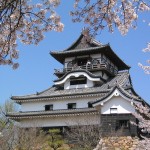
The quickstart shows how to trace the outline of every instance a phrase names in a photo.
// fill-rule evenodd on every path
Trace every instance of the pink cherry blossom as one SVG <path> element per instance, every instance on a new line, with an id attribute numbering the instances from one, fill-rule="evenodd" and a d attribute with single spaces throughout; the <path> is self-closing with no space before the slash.
<path id="1" fill-rule="evenodd" d="M 16 69 L 19 65 L 15 61 L 19 56 L 19 51 L 17 50 L 17 46 L 16 42 L 17 38 L 24 44 L 33 44 L 37 45 L 40 41 L 44 39 L 44 32 L 47 32 L 53 30 L 59 32 L 63 31 L 64 26 L 61 22 L 61 21 L 60 17 L 56 14 L 55 9 L 60 3 L 60 1 L 58 0 L 39 0 L 35 3 L 31 0 L 11 0 L 13 1 L 7 0 L 9 1 L 0 0 L 0 5 L 1 9 L 0 16 L 0 65 L 12 65 L 13 69 Z"/>

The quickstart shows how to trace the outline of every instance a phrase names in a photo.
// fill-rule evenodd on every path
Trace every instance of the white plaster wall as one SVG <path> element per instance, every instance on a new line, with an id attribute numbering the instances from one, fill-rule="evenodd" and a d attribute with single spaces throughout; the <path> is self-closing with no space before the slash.
<path id="1" fill-rule="evenodd" d="M 94 85 L 93 81 L 90 81 L 87 77 L 87 84 L 74 85 L 70 85 L 70 78 L 68 79 L 67 80 L 64 85 L 64 89 L 69 89 L 80 88 L 84 88 L 93 87 Z"/>
<path id="2" fill-rule="evenodd" d="M 58 100 L 54 100 L 34 102 L 22 103 L 21 107 L 21 111 L 41 111 L 45 110 L 45 105 L 52 104 L 53 104 L 53 109 L 56 110 L 63 109 L 67 109 L 67 104 L 70 103 L 76 103 L 76 107 L 79 108 L 86 108 L 88 107 L 88 103 L 89 101 L 93 101 L 99 97 L 93 96 L 95 97 L 91 97 L 87 98 L 89 97 L 79 98 L 73 98 L 61 100 L 62 99 Z"/>
<path id="3" fill-rule="evenodd" d="M 106 81 L 108 78 L 108 76 L 105 72 L 102 78 L 104 78 Z"/>
<path id="4" fill-rule="evenodd" d="M 53 117 L 44 118 L 42 117 L 43 118 L 31 119 L 24 119 L 20 121 L 22 127 L 55 127 L 64 126 L 81 125 L 93 125 L 100 124 L 100 116 L 95 114 L 91 114 L 87 115 L 77 116 L 73 116 Z"/>
<path id="5" fill-rule="evenodd" d="M 110 108 L 117 108 L 118 115 L 119 114 L 126 114 L 135 112 L 135 110 L 133 106 L 132 107 L 131 102 L 126 100 L 120 96 L 115 96 L 111 98 L 111 99 L 104 103 L 102 107 L 101 108 L 101 113 L 104 114 L 110 114 Z"/>
<path id="6" fill-rule="evenodd" d="M 55 84 L 56 85 L 58 85 L 65 84 L 65 83 L 67 80 L 68 79 L 71 77 L 78 77 L 83 76 L 87 77 L 87 80 L 93 81 L 91 82 L 96 81 L 100 81 L 100 78 L 93 78 L 89 76 L 86 72 L 84 72 L 80 71 L 82 72 L 77 72 L 69 73 L 65 78 L 60 81 L 56 81 Z M 87 81 L 87 82 L 88 82 L 89 81 Z M 90 85 L 90 84 L 89 83 L 89 85 Z"/>

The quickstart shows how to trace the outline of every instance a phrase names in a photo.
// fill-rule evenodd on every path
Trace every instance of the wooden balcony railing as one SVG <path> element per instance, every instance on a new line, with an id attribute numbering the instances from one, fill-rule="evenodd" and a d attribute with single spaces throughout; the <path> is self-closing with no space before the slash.
<path id="1" fill-rule="evenodd" d="M 109 65 L 105 64 L 106 63 L 103 63 L 99 64 L 91 64 L 79 66 L 75 66 L 74 64 L 74 66 L 61 69 L 55 69 L 55 74 L 60 74 L 68 72 L 75 70 L 79 70 L 82 69 L 86 70 L 91 71 L 102 69 L 104 69 L 111 73 L 111 74 L 115 74 L 113 75 L 117 74 L 118 71 L 114 68 Z"/>

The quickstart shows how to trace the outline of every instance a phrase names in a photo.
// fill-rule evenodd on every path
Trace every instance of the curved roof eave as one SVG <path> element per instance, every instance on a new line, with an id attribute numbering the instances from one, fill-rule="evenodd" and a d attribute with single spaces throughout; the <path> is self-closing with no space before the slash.
<path id="1" fill-rule="evenodd" d="M 103 81 L 104 83 L 105 81 L 105 80 L 99 76 L 93 74 L 86 70 L 81 69 L 79 70 L 75 70 L 68 72 L 63 76 L 60 78 L 56 80 L 53 81 L 56 82 L 63 80 L 65 77 L 71 73 L 79 72 L 83 72 L 87 73 L 90 77 L 95 78 L 101 78 L 99 79 Z"/>
<path id="2" fill-rule="evenodd" d="M 96 101 L 90 103 L 92 104 L 92 105 L 103 101 L 113 94 L 113 93 L 116 89 L 120 90 L 118 91 L 122 93 L 120 94 L 122 94 L 126 97 L 132 100 L 142 102 L 144 101 L 138 98 L 139 97 L 136 98 L 131 95 L 130 94 L 125 92 L 120 86 L 116 85 L 116 86 L 112 88 L 112 89 L 107 95 L 100 99 Z"/>
<path id="3" fill-rule="evenodd" d="M 87 55 L 90 54 L 95 54 L 102 53 L 108 57 L 119 69 L 120 70 L 125 70 L 125 69 L 129 70 L 130 68 L 131 67 L 127 65 L 123 60 L 119 58 L 117 54 L 113 51 L 109 44 L 104 45 L 95 47 L 94 47 L 82 49 L 73 50 L 69 51 L 52 51 L 50 52 L 51 56 L 52 56 L 58 61 L 63 64 L 65 60 L 65 58 L 70 57 L 72 57 L 78 54 L 78 56 L 83 55 L 86 53 Z"/>

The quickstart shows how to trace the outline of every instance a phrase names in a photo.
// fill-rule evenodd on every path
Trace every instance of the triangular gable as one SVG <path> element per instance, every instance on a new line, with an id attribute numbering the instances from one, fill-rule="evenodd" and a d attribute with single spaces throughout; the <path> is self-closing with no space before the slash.
<path id="1" fill-rule="evenodd" d="M 122 89 L 121 87 L 117 86 L 114 88 L 113 89 L 113 90 L 106 95 L 106 96 L 101 99 L 98 100 L 94 102 L 92 102 L 92 104 L 94 107 L 100 105 L 102 105 L 108 101 L 111 100 L 112 97 L 116 97 L 120 96 L 124 99 L 131 102 L 132 104 L 134 101 L 139 102 L 137 101 L 141 102 L 142 101 L 137 98 L 139 97 L 135 98 L 137 97 L 131 95 Z"/>
<path id="2" fill-rule="evenodd" d="M 78 49 L 82 49 L 89 48 L 98 47 L 102 45 L 97 41 L 92 39 L 89 41 L 88 42 L 83 34 L 81 34 L 77 40 L 70 46 L 64 51 L 72 51 Z"/>

